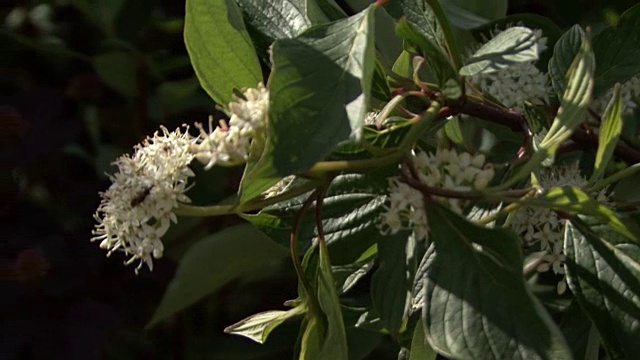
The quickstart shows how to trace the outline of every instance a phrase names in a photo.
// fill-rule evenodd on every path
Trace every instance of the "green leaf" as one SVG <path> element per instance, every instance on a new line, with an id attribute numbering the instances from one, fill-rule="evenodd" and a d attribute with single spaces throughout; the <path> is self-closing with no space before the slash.
<path id="1" fill-rule="evenodd" d="M 240 7 L 243 10 L 247 24 L 255 29 L 265 36 L 272 40 L 296 37 L 314 24 L 307 11 L 307 6 L 316 4 L 307 0 L 237 0 Z"/>
<path id="2" fill-rule="evenodd" d="M 327 327 L 322 351 L 317 359 L 347 359 L 348 355 L 348 349 L 345 328 L 337 292 L 332 274 L 331 265 L 328 252 L 324 242 L 319 242 L 319 256 L 318 289 L 318 299 L 321 309 L 327 320 Z"/>
<path id="3" fill-rule="evenodd" d="M 421 50 L 430 71 L 436 78 L 440 86 L 444 86 L 449 79 L 457 79 L 457 75 L 447 56 L 439 46 L 421 32 L 415 29 L 413 25 L 403 18 L 398 21 L 396 28 L 396 33 L 401 37 Z M 401 53 L 406 55 L 406 52 Z"/>
<path id="4" fill-rule="evenodd" d="M 308 360 L 341 359 L 348 360 L 348 348 L 345 328 L 340 304 L 332 273 L 328 252 L 324 242 L 319 241 L 319 254 L 316 277 L 317 294 L 312 294 L 317 297 L 317 302 L 320 307 L 319 312 L 311 310 L 307 314 L 306 322 L 301 343 L 300 359 Z"/>
<path id="5" fill-rule="evenodd" d="M 415 270 L 411 268 L 409 261 L 415 247 L 415 240 L 405 231 L 392 236 L 380 236 L 377 240 L 379 266 L 373 276 L 371 286 L 372 303 L 381 320 L 384 327 L 394 338 L 398 337 L 408 313 L 411 296 L 410 292 Z"/>
<path id="6" fill-rule="evenodd" d="M 423 317 L 427 339 L 434 349 L 447 357 L 467 359 L 570 359 L 571 355 L 558 329 L 537 299 L 529 291 L 522 275 L 522 256 L 520 243 L 513 233 L 499 229 L 487 229 L 473 224 L 437 204 L 431 204 L 427 208 L 427 215 L 431 229 L 430 238 L 434 243 L 426 253 L 425 295 Z"/>
<path id="7" fill-rule="evenodd" d="M 376 238 L 381 236 L 376 224 L 379 216 L 384 209 L 385 195 L 387 191 L 387 178 L 394 175 L 398 171 L 394 165 L 365 174 L 354 174 L 340 175 L 333 180 L 325 195 L 322 221 L 326 239 L 334 265 L 340 265 L 349 264 L 359 259 L 363 253 L 376 243 Z M 288 246 L 290 232 L 296 216 L 308 194 L 265 208 L 258 215 L 244 215 L 245 219 L 251 222 L 284 247 Z M 316 238 L 314 213 L 308 212 L 303 218 L 300 230 L 299 249 L 300 253 L 306 252 Z"/>
<path id="8" fill-rule="evenodd" d="M 598 145 L 594 167 L 594 172 L 591 177 L 591 181 L 597 181 L 604 175 L 606 168 L 613 154 L 619 137 L 622 131 L 623 123 L 622 112 L 621 88 L 619 84 L 615 88 L 613 96 L 605 110 L 599 130 Z"/>
<path id="9" fill-rule="evenodd" d="M 224 329 L 224 332 L 231 334 L 240 335 L 262 344 L 266 341 L 269 334 L 279 325 L 286 320 L 290 318 L 304 313 L 304 308 L 300 306 L 287 311 L 267 311 L 252 315 Z"/>
<path id="10" fill-rule="evenodd" d="M 603 94 L 616 83 L 623 83 L 640 72 L 640 10 L 640 3 L 624 13 L 615 27 L 611 27 L 604 30 L 596 35 L 593 40 L 593 48 L 596 60 L 597 66 L 595 73 L 595 79 L 594 96 L 597 97 Z"/>
<path id="11" fill-rule="evenodd" d="M 449 0 L 441 2 L 442 7 L 449 21 L 456 26 L 463 29 L 471 29 L 479 27 L 493 20 L 472 10 L 467 8 L 472 2 L 465 0 L 456 5 L 456 1 Z M 491 8 L 482 2 L 476 2 L 483 5 L 479 8 L 474 10 L 488 9 Z M 505 3 L 504 9 L 506 14 L 506 1 L 501 0 L 499 1 Z M 502 14 L 496 18 L 506 15 Z"/>
<path id="12" fill-rule="evenodd" d="M 418 322 L 415 326 L 411 343 L 410 354 L 409 360 L 436 360 L 437 354 L 429 345 L 426 339 L 424 328 L 422 322 Z"/>
<path id="13" fill-rule="evenodd" d="M 577 187 L 567 186 L 556 186 L 548 189 L 540 197 L 523 199 L 521 203 L 536 206 L 544 206 L 558 211 L 571 212 L 592 216 L 601 220 L 622 235 L 634 241 L 639 241 L 633 234 L 611 209 L 595 200 L 590 197 Z"/>
<path id="14" fill-rule="evenodd" d="M 95 56 L 92 59 L 96 72 L 103 82 L 114 90 L 128 97 L 135 97 L 138 93 L 136 62 L 132 54 L 124 51 L 114 51 Z"/>
<path id="15" fill-rule="evenodd" d="M 436 17 L 433 11 L 425 0 L 395 0 L 393 1 L 387 1 L 384 5 L 385 10 L 395 19 L 399 21 L 404 18 L 411 27 L 415 29 L 431 43 L 442 51 L 446 49 L 444 37 Z"/>
<path id="16" fill-rule="evenodd" d="M 459 73 L 463 76 L 470 76 L 478 74 L 486 74 L 495 72 L 501 70 L 518 63 L 534 61 L 538 59 L 538 51 L 537 38 L 532 30 L 524 27 L 515 26 L 507 29 L 501 32 L 486 43 L 471 56 L 466 65 L 461 68 Z"/>
<path id="17" fill-rule="evenodd" d="M 250 271 L 257 269 L 274 260 L 286 257 L 287 251 L 273 243 L 265 234 L 250 224 L 243 224 L 229 228 L 205 238 L 194 245 L 188 250 L 180 261 L 178 268 L 148 326 L 152 325 L 185 308 L 206 296 L 218 290 L 230 281 Z"/>
<path id="18" fill-rule="evenodd" d="M 548 71 L 556 94 L 561 97 L 564 92 L 568 79 L 565 78 L 574 59 L 580 50 L 581 44 L 586 36 L 584 31 L 581 26 L 576 24 L 563 34 L 554 46 L 553 55 L 549 61 Z"/>
<path id="19" fill-rule="evenodd" d="M 262 79 L 262 75 L 259 62 L 250 39 L 246 31 L 241 12 L 234 0 L 187 0 L 186 8 L 184 36 L 186 47 L 196 74 L 202 86 L 215 102 L 224 106 L 232 100 L 233 90 L 256 86 Z"/>
<path id="20" fill-rule="evenodd" d="M 560 108 L 547 134 L 541 142 L 540 147 L 548 152 L 548 155 L 552 155 L 560 144 L 569 138 L 573 130 L 584 120 L 591 97 L 593 86 L 593 77 L 595 66 L 595 61 L 588 37 L 582 39 L 580 50 L 573 61 L 568 71 L 568 84 L 563 94 Z"/>
<path id="21" fill-rule="evenodd" d="M 376 7 L 372 7 L 349 18 L 311 28 L 296 39 L 282 39 L 275 42 L 272 48 L 273 71 L 269 80 L 270 98 L 270 131 L 268 155 L 256 169 L 270 168 L 282 176 L 306 170 L 330 153 L 339 142 L 360 134 L 364 118 L 368 109 L 374 65 L 373 28 L 373 13 Z"/>
<path id="22" fill-rule="evenodd" d="M 619 246 L 614 246 L 603 240 L 579 219 L 574 217 L 568 226 L 565 235 L 564 252 L 566 256 L 567 278 L 569 287 L 596 327 L 612 359 L 633 359 L 640 351 L 640 296 L 640 264 L 637 259 L 632 258 Z M 636 245 L 625 244 L 633 247 L 636 254 L 640 251 Z"/>
<path id="23" fill-rule="evenodd" d="M 443 0 L 441 2 L 447 16 L 452 23 L 457 26 L 466 29 L 479 26 L 489 21 L 502 18 L 506 15 L 508 2 L 507 0 Z M 463 17 L 468 20 L 460 24 L 459 17 Z M 475 21 L 471 22 L 470 17 L 476 17 Z M 485 19 L 482 23 L 479 19 Z M 474 26 L 470 25 L 477 24 Z"/>
<path id="24" fill-rule="evenodd" d="M 486 39 L 491 38 L 497 29 L 502 30 L 510 27 L 516 24 L 532 29 L 538 29 L 542 30 L 542 36 L 547 38 L 547 46 L 551 48 L 543 51 L 539 54 L 540 58 L 535 65 L 544 73 L 548 72 L 548 64 L 552 54 L 552 49 L 562 34 L 562 30 L 552 21 L 547 17 L 535 14 L 527 13 L 518 13 L 497 19 L 477 28 L 472 30 L 475 40 L 482 42 Z M 566 72 L 566 68 L 562 73 L 563 77 Z M 571 56 L 570 62 L 573 58 Z"/>

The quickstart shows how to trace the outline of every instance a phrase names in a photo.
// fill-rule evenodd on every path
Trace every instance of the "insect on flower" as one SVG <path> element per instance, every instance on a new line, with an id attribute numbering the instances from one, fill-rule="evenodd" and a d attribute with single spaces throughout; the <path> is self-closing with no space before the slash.
<path id="1" fill-rule="evenodd" d="M 135 197 L 132 198 L 131 203 L 130 202 L 131 207 L 135 207 L 141 204 L 147 197 L 150 193 L 153 187 L 154 186 L 150 186 L 145 188 L 142 192 L 138 193 Z"/>

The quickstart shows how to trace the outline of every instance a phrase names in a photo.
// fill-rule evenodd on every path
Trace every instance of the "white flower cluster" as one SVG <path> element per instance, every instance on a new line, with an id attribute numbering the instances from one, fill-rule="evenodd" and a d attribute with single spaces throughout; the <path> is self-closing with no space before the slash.
<path id="1" fill-rule="evenodd" d="M 195 124 L 201 131 L 196 143 L 191 146 L 191 150 L 195 155 L 196 159 L 205 165 L 205 169 L 209 169 L 215 165 L 233 165 L 243 163 L 247 161 L 252 138 L 266 127 L 268 115 L 269 101 L 269 91 L 260 83 L 257 88 L 250 88 L 243 93 L 244 99 L 239 98 L 229 104 L 231 115 L 228 124 L 223 121 L 212 130 L 212 118 L 210 118 L 208 133 L 201 124 Z"/>
<path id="2" fill-rule="evenodd" d="M 535 66 L 535 62 L 531 61 L 512 65 L 504 69 L 491 73 L 474 75 L 470 77 L 471 82 L 478 87 L 482 91 L 491 95 L 506 107 L 511 108 L 517 111 L 523 111 L 523 102 L 527 101 L 548 103 L 548 94 L 551 90 L 550 83 L 547 75 L 543 73 Z M 542 36 L 542 30 L 534 30 L 534 34 L 538 40 L 538 55 L 547 48 L 546 44 L 547 38 Z"/>
<path id="3" fill-rule="evenodd" d="M 626 81 L 621 87 L 621 94 L 623 114 L 631 114 L 638 106 L 638 101 L 640 97 L 640 74 L 639 74 Z M 613 96 L 613 87 L 607 93 L 593 101 L 591 107 L 596 111 L 601 114 L 603 113 L 606 107 Z"/>
<path id="4" fill-rule="evenodd" d="M 162 258 L 164 248 L 161 238 L 167 231 L 171 222 L 177 222 L 177 218 L 173 211 L 179 202 L 187 203 L 191 200 L 184 194 L 188 188 L 188 179 L 195 175 L 188 166 L 195 156 L 189 150 L 194 140 L 188 133 L 188 129 L 183 133 L 177 128 L 173 133 L 162 127 L 162 134 L 156 133 L 140 144 L 136 145 L 133 156 L 123 155 L 112 164 L 118 166 L 118 172 L 110 177 L 112 184 L 106 192 L 100 193 L 102 200 L 94 216 L 98 223 L 95 227 L 91 241 L 100 241 L 100 247 L 109 251 L 108 255 L 117 250 L 122 251 L 131 258 L 125 264 L 130 264 L 139 259 L 136 274 L 144 263 L 152 270 L 152 258 Z"/>
<path id="5" fill-rule="evenodd" d="M 485 164 L 485 157 L 481 154 L 474 156 L 466 152 L 459 154 L 454 150 L 438 149 L 435 155 L 419 151 L 411 158 L 420 181 L 425 185 L 434 188 L 441 188 L 456 191 L 484 190 L 495 174 L 491 164 Z M 382 234 L 394 234 L 403 229 L 412 229 L 418 240 L 427 238 L 429 228 L 424 205 L 424 199 L 422 193 L 418 190 L 401 181 L 399 177 L 393 177 L 389 180 L 389 187 L 388 204 L 385 211 L 381 216 L 379 226 Z M 461 213 L 463 204 L 460 199 L 447 198 L 447 203 L 454 211 Z"/>
<path id="6" fill-rule="evenodd" d="M 563 294 L 567 287 L 564 268 L 565 258 L 563 251 L 565 221 L 559 218 L 557 213 L 546 208 L 536 207 L 522 207 L 515 212 L 512 224 L 513 229 L 523 240 L 525 246 L 533 251 L 540 251 L 545 252 L 542 258 L 542 262 L 537 269 L 540 273 L 552 270 L 554 274 L 563 276 L 557 285 L 557 293 Z M 540 184 L 544 189 L 556 186 L 571 186 L 585 189 L 587 181 L 581 174 L 577 163 L 550 168 L 541 172 Z M 607 202 L 606 194 L 602 191 L 591 196 L 602 202 Z"/>

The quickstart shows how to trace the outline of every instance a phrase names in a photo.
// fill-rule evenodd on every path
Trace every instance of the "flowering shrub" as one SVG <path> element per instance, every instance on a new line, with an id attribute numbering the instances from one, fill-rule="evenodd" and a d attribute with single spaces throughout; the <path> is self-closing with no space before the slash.
<path id="1" fill-rule="evenodd" d="M 490 21 L 446 1 L 424 0 L 379 1 L 350 16 L 328 2 L 187 0 L 185 42 L 200 84 L 229 117 L 172 131 L 163 129 L 114 162 L 118 169 L 96 213 L 95 241 L 110 253 L 122 250 L 139 269 L 163 255 L 163 236 L 179 216 L 212 216 L 236 214 L 250 223 L 226 230 L 209 240 L 237 243 L 238 253 L 215 263 L 209 272 L 193 272 L 193 264 L 217 255 L 196 244 L 185 255 L 151 323 L 163 320 L 215 290 L 218 273 L 258 266 L 288 250 L 297 273 L 299 294 L 282 309 L 260 313 L 229 326 L 226 331 L 263 343 L 276 326 L 291 318 L 303 318 L 296 352 L 300 359 L 346 359 L 355 356 L 354 330 L 366 329 L 371 339 L 387 334 L 402 347 L 400 358 L 433 360 L 437 354 L 454 359 L 508 359 L 631 358 L 640 348 L 640 259 L 637 194 L 625 193 L 640 168 L 640 137 L 634 113 L 640 91 L 640 8 L 636 6 L 623 14 L 616 25 L 595 32 L 577 25 L 563 34 L 547 20 L 525 15 L 513 20 L 499 13 Z M 237 197 L 221 204 L 190 206 L 190 180 L 197 181 L 194 170 L 203 165 L 205 171 L 220 166 L 245 166 Z M 402 52 L 387 49 L 374 30 L 377 13 L 394 18 L 395 33 L 404 45 Z M 356 284 L 368 289 L 366 298 L 350 291 Z"/>

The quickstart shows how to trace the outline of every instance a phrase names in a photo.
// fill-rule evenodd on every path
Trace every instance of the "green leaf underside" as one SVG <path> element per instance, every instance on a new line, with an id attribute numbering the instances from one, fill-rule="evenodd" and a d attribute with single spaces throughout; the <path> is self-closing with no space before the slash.
<path id="1" fill-rule="evenodd" d="M 496 72 L 518 63 L 534 61 L 538 59 L 538 51 L 537 38 L 532 30 L 524 27 L 516 26 L 507 29 L 501 32 L 486 43 L 472 55 L 467 64 L 460 69 L 460 75 L 466 76 L 470 76 L 478 74 L 486 74 Z"/>
<path id="2" fill-rule="evenodd" d="M 215 102 L 224 106 L 232 100 L 233 90 L 256 86 L 262 80 L 262 76 L 259 62 L 251 41 L 246 31 L 240 10 L 234 0 L 187 0 L 186 7 L 184 37 L 187 50 L 196 74 L 202 86 Z"/>
<path id="3" fill-rule="evenodd" d="M 563 94 L 560 108 L 547 134 L 541 142 L 540 147 L 549 152 L 548 155 L 552 155 L 560 144 L 569 138 L 573 130 L 584 121 L 591 98 L 593 87 L 593 75 L 595 67 L 595 59 L 588 38 L 584 37 L 578 53 L 572 63 L 568 71 L 568 82 Z"/>
<path id="4" fill-rule="evenodd" d="M 637 257 L 632 257 L 628 254 L 639 254 L 640 250 L 636 245 L 626 244 L 627 247 L 632 247 L 634 251 L 623 251 L 623 245 L 614 246 L 599 237 L 583 222 L 577 218 L 572 218 L 565 235 L 564 252 L 566 256 L 567 281 L 571 290 L 598 330 L 609 353 L 613 359 L 634 359 L 640 351 L 640 281 L 640 264 Z"/>
<path id="5" fill-rule="evenodd" d="M 623 83 L 640 72 L 640 10 L 640 4 L 637 4 L 622 15 L 617 25 L 604 30 L 594 37 L 593 42 L 593 47 L 596 59 L 597 67 L 595 73 L 595 79 L 594 98 L 602 95 L 616 83 Z"/>
<path id="6" fill-rule="evenodd" d="M 438 354 L 428 345 L 422 322 L 418 322 L 415 326 L 411 344 L 409 360 L 435 360 Z"/>
<path id="7" fill-rule="evenodd" d="M 269 153 L 257 168 L 268 167 L 281 176 L 305 170 L 330 153 L 338 143 L 360 132 L 367 109 L 374 67 L 373 26 L 373 6 L 349 18 L 311 28 L 295 39 L 282 39 L 275 42 L 272 48 L 273 71 L 269 80 L 270 98 L 270 140 Z"/>
<path id="8" fill-rule="evenodd" d="M 617 141 L 622 131 L 623 126 L 622 113 L 621 87 L 617 86 L 614 92 L 614 95 L 607 107 L 602 118 L 602 122 L 599 130 L 598 145 L 594 167 L 594 172 L 591 178 L 593 180 L 599 180 L 605 173 L 606 167 L 613 155 Z"/>
<path id="9" fill-rule="evenodd" d="M 566 76 L 574 59 L 579 52 L 581 44 L 585 36 L 585 32 L 580 25 L 575 25 L 564 33 L 556 43 L 553 50 L 553 54 L 549 62 L 548 70 L 554 90 L 560 99 L 564 91 L 568 80 Z"/>
<path id="10" fill-rule="evenodd" d="M 339 300 L 332 273 L 331 265 L 327 248 L 321 243 L 319 249 L 320 253 L 318 281 L 318 298 L 321 308 L 327 319 L 328 324 L 324 350 L 327 357 L 320 357 L 320 359 L 347 359 L 348 353 L 346 334 Z"/>
<path id="11" fill-rule="evenodd" d="M 224 329 L 226 333 L 243 336 L 261 344 L 264 344 L 270 332 L 283 322 L 292 317 L 303 313 L 305 309 L 298 307 L 287 311 L 267 311 L 252 315 Z"/>
<path id="12" fill-rule="evenodd" d="M 287 251 L 275 244 L 263 233 L 251 224 L 242 224 L 227 229 L 207 237 L 194 244 L 185 254 L 180 261 L 178 268 L 148 326 L 152 325 L 164 319 L 194 303 L 204 297 L 218 290 L 230 281 L 248 272 L 256 269 L 276 259 L 286 257 Z"/>
<path id="13" fill-rule="evenodd" d="M 482 228 L 472 224 L 439 205 L 431 204 L 427 209 L 433 244 L 427 252 L 427 270 L 425 277 L 424 323 L 428 341 L 435 350 L 449 357 L 469 359 L 571 359 L 570 354 L 557 328 L 538 301 L 529 291 L 522 276 L 522 256 L 519 243 L 515 236 L 506 231 Z"/>

